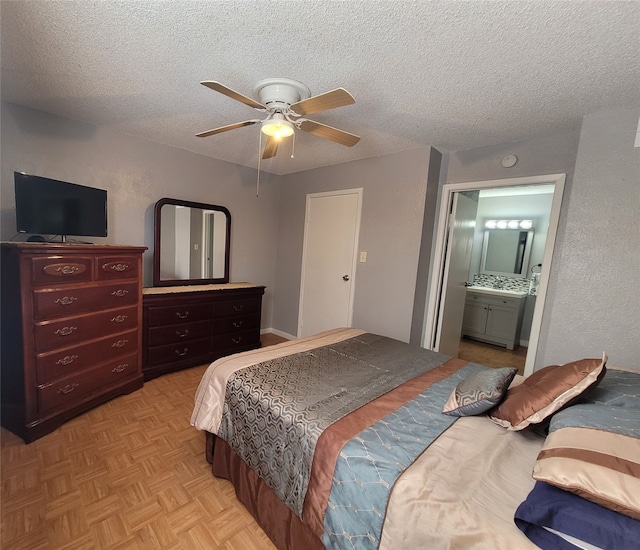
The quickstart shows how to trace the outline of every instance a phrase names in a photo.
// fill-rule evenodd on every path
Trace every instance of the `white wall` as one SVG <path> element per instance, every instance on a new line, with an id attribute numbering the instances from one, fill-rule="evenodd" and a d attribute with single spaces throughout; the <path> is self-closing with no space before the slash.
<path id="1" fill-rule="evenodd" d="M 548 302 L 551 306 L 545 314 L 538 355 L 542 364 L 562 363 L 579 357 L 596 357 L 606 350 L 611 364 L 640 370 L 640 291 L 638 285 L 640 274 L 640 148 L 634 148 L 640 108 L 631 108 L 593 114 L 584 118 L 570 194 L 563 205 L 562 224 L 557 241 L 548 293 Z"/>
<path id="2" fill-rule="evenodd" d="M 363 188 L 363 199 L 359 246 L 361 251 L 367 251 L 367 263 L 357 263 L 354 304 L 353 326 L 409 342 L 421 237 L 430 152 L 428 148 L 296 173 L 283 177 L 281 215 L 278 239 L 278 254 L 276 280 L 276 297 L 274 311 L 274 326 L 285 334 L 297 334 L 306 194 L 340 189 Z"/>
<path id="3" fill-rule="evenodd" d="M 247 281 L 268 286 L 263 302 L 263 327 L 270 327 L 275 274 L 276 244 L 280 187 L 278 177 L 263 175 L 259 197 L 255 196 L 255 171 L 236 165 L 86 124 L 4 102 L 2 107 L 0 207 L 1 211 L 0 239 L 9 240 L 16 238 L 13 172 L 19 171 L 104 189 L 108 191 L 108 237 L 90 239 L 97 244 L 145 245 L 149 248 L 144 257 L 144 286 L 152 285 L 153 223 L 153 208 L 156 201 L 164 197 L 221 205 L 229 209 L 232 217 L 230 275 L 231 281 Z"/>

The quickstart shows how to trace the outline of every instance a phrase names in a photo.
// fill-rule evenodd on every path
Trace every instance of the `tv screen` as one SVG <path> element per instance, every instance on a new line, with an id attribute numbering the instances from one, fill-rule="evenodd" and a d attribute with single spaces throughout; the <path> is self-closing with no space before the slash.
<path id="1" fill-rule="evenodd" d="M 43 177 L 14 172 L 15 188 L 16 214 L 17 231 L 21 233 L 54 235 L 67 236 L 107 236 L 107 194 L 105 190 L 69 183 Z"/>

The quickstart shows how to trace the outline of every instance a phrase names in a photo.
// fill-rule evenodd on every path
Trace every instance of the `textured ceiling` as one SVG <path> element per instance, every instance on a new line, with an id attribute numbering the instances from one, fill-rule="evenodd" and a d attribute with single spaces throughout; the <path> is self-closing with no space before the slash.
<path id="1" fill-rule="evenodd" d="M 585 113 L 640 104 L 640 3 L 636 1 L 479 1 L 315 0 L 281 1 L 140 0 L 116 1 L 2 0 L 1 4 L 1 99 L 254 168 L 258 158 L 258 125 L 204 138 L 195 138 L 195 132 L 262 116 L 259 112 L 198 84 L 203 80 L 216 80 L 250 97 L 256 81 L 273 76 L 303 81 L 314 95 L 342 86 L 354 94 L 357 104 L 311 115 L 314 120 L 360 135 L 362 141 L 350 148 L 297 131 L 294 160 L 283 145 L 277 157 L 262 163 L 263 170 L 283 174 L 431 145 L 446 152 L 548 135 L 577 128 Z"/>

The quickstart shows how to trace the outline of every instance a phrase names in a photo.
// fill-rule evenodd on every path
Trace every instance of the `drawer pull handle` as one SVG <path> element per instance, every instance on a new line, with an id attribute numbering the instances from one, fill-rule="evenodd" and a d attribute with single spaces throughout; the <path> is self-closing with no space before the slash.
<path id="1" fill-rule="evenodd" d="M 241 320 L 239 321 L 233 321 L 232 324 L 234 328 L 241 328 L 243 324 L 243 321 Z"/>
<path id="2" fill-rule="evenodd" d="M 122 297 L 127 295 L 128 294 L 128 290 L 123 289 L 119 289 L 117 290 L 112 292 L 111 295 L 115 297 Z"/>
<path id="3" fill-rule="evenodd" d="M 118 315 L 111 319 L 112 322 L 121 323 L 125 321 L 128 317 L 127 315 Z"/>
<path id="4" fill-rule="evenodd" d="M 189 334 L 189 329 L 184 329 L 183 331 L 177 330 L 176 331 L 176 335 L 181 338 L 183 338 Z"/>
<path id="5" fill-rule="evenodd" d="M 56 364 L 65 366 L 71 363 L 79 357 L 76 355 L 68 355 L 63 358 L 56 361 Z"/>
<path id="6" fill-rule="evenodd" d="M 232 342 L 237 345 L 238 344 L 240 344 L 242 340 L 242 338 L 243 337 L 240 336 L 232 338 Z"/>
<path id="7" fill-rule="evenodd" d="M 73 303 L 78 300 L 78 298 L 73 296 L 69 297 L 70 296 L 64 296 L 63 298 L 59 298 L 54 301 L 54 303 L 59 304 L 65 306 L 65 305 L 69 305 Z"/>
<path id="8" fill-rule="evenodd" d="M 124 371 L 129 365 L 126 362 L 125 364 L 121 364 L 113 368 L 111 372 L 114 373 L 120 373 Z"/>
<path id="9" fill-rule="evenodd" d="M 117 348 L 121 348 L 124 346 L 128 343 L 128 341 L 127 339 L 123 339 L 117 341 L 112 344 L 112 347 Z"/>
<path id="10" fill-rule="evenodd" d="M 240 312 L 243 311 L 244 307 L 244 304 L 235 304 L 234 303 L 233 308 L 236 312 Z"/>
<path id="11" fill-rule="evenodd" d="M 58 329 L 55 332 L 56 335 L 65 336 L 72 334 L 73 332 L 77 330 L 77 327 L 73 326 L 67 327 L 69 326 Z"/>
<path id="12" fill-rule="evenodd" d="M 80 267 L 75 265 L 66 265 L 56 268 L 56 272 L 60 273 L 59 274 L 67 276 L 76 274 L 80 269 Z"/>
<path id="13" fill-rule="evenodd" d="M 177 349 L 175 349 L 175 353 L 179 356 L 181 357 L 187 355 L 188 351 L 188 348 L 185 347 L 182 351 L 180 351 Z"/>
<path id="14" fill-rule="evenodd" d="M 62 388 L 58 389 L 57 393 L 60 394 L 68 394 L 78 388 L 79 384 L 77 383 L 72 383 L 74 384 L 69 384 Z"/>
<path id="15" fill-rule="evenodd" d="M 183 314 L 179 312 L 176 312 L 177 317 L 181 319 L 185 319 L 189 316 L 189 312 L 188 310 L 183 313 Z"/>
<path id="16" fill-rule="evenodd" d="M 127 270 L 131 267 L 128 264 L 118 263 L 110 265 L 109 267 L 107 263 L 103 265 L 103 269 L 105 269 L 108 267 L 111 271 L 122 272 Z"/>

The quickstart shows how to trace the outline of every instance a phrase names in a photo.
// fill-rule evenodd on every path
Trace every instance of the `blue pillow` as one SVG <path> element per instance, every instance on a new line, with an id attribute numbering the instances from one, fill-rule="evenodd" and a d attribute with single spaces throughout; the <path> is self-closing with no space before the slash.
<path id="1" fill-rule="evenodd" d="M 640 521 L 593 503 L 575 494 L 542 482 L 538 481 L 527 498 L 517 509 L 514 518 L 515 523 L 529 539 L 543 550 L 574 550 L 586 547 L 580 542 L 604 549 L 627 550 L 637 550 L 640 539 Z M 571 538 L 576 539 L 576 544 L 571 543 Z"/>
<path id="2" fill-rule="evenodd" d="M 445 404 L 442 413 L 457 417 L 479 415 L 490 409 L 499 403 L 503 397 L 517 372 L 517 368 L 503 368 L 498 369 L 488 368 L 469 375 L 461 382 L 455 388 Z"/>

